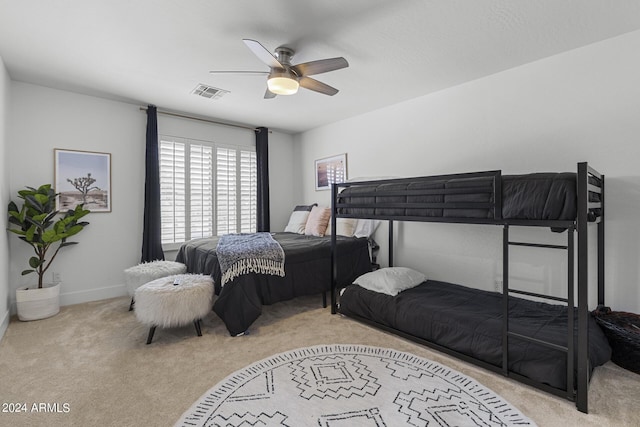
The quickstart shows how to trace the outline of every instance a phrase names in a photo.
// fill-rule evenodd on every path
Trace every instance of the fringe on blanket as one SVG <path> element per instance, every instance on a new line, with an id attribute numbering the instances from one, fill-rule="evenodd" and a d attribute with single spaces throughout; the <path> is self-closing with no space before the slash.
<path id="1" fill-rule="evenodd" d="M 241 275 L 251 273 L 266 274 L 277 275 L 283 277 L 285 276 L 284 263 L 279 261 L 266 259 L 258 259 L 252 258 L 250 259 L 243 259 L 235 263 L 222 275 L 221 284 L 223 286 L 228 282 Z"/>

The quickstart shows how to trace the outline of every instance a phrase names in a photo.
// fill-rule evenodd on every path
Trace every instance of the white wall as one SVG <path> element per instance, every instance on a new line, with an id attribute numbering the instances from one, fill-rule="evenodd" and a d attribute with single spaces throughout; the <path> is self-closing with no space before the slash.
<path id="1" fill-rule="evenodd" d="M 497 169 L 507 174 L 543 171 L 575 171 L 577 162 L 587 161 L 606 175 L 607 193 L 606 280 L 606 303 L 617 310 L 640 312 L 640 167 L 637 162 L 640 157 L 640 86 L 637 79 L 640 74 L 640 31 L 625 35 L 552 57 L 439 92 L 316 129 L 296 136 L 299 146 L 296 150 L 301 166 L 301 192 L 305 202 L 329 203 L 329 192 L 314 192 L 313 159 L 348 152 L 348 178 L 379 176 L 415 176 Z M 433 278 L 492 290 L 501 275 L 501 227 L 412 223 L 399 226 L 396 265 L 405 265 L 422 270 Z M 564 257 L 555 253 L 536 254 L 514 250 L 513 275 L 521 279 L 523 287 L 566 295 L 564 284 L 567 266 Z M 516 230 L 522 237 L 555 243 L 565 236 L 540 230 Z M 376 239 L 386 247 L 386 234 L 378 232 Z"/>
<path id="2" fill-rule="evenodd" d="M 80 244 L 62 249 L 48 273 L 59 272 L 62 280 L 61 301 L 63 305 L 123 295 L 125 291 L 122 274 L 123 270 L 139 261 L 141 250 L 144 178 L 144 155 L 146 118 L 138 106 L 12 81 L 10 144 L 8 154 L 10 159 L 11 193 L 13 199 L 18 191 L 26 186 L 36 187 L 46 183 L 53 183 L 54 175 L 53 149 L 58 148 L 111 153 L 112 179 L 112 213 L 93 213 L 86 217 L 90 225 L 73 239 Z M 11 289 L 35 284 L 36 275 L 21 276 L 19 272 L 25 269 L 30 247 L 15 237 L 10 242 L 11 258 L 10 267 Z M 12 302 L 16 298 L 11 291 Z"/>
<path id="3" fill-rule="evenodd" d="M 91 224 L 74 239 L 80 244 L 62 250 L 51 269 L 62 274 L 61 303 L 64 305 L 124 295 L 123 270 L 139 262 L 141 255 L 144 191 L 144 165 L 146 114 L 136 105 L 119 102 L 13 81 L 9 110 L 11 126 L 8 139 L 11 143 L 6 154 L 9 163 L 10 191 L 12 195 L 25 186 L 36 186 L 53 181 L 53 148 L 106 152 L 112 154 L 112 213 L 92 213 L 86 218 Z M 293 176 L 286 172 L 292 153 L 292 140 L 291 136 L 274 133 L 270 147 L 274 155 L 270 156 L 270 165 L 274 170 L 285 169 L 274 174 L 271 188 L 284 188 L 282 192 L 272 191 L 272 203 L 275 213 L 273 223 L 283 228 L 286 219 L 279 218 L 283 204 L 288 211 L 293 203 L 292 189 Z M 255 141 L 253 132 L 206 124 L 191 120 L 173 119 L 159 114 L 158 123 L 159 131 L 179 136 L 234 143 L 240 140 L 248 144 Z M 14 289 L 32 284 L 35 276 L 21 276 L 30 248 L 16 238 L 10 238 L 10 299 L 15 302 Z M 286 163 L 280 164 L 280 155 Z"/>
<path id="4" fill-rule="evenodd" d="M 9 174 L 8 170 L 9 160 L 7 152 L 7 148 L 9 144 L 8 133 L 7 129 L 9 122 L 8 118 L 9 104 L 10 80 L 1 57 L 0 58 L 0 206 L 5 209 L 9 202 Z M 0 260 L 0 339 L 2 339 L 9 322 L 9 253 L 8 232 L 4 231 L 8 226 L 7 217 L 4 210 L 0 213 Z"/>
<path id="5" fill-rule="evenodd" d="M 296 192 L 295 187 L 299 175 L 295 174 L 294 147 L 294 141 L 292 135 L 274 132 L 269 135 L 269 167 L 270 189 L 270 228 L 272 232 L 283 231 L 287 224 L 290 215 L 295 205 L 300 203 L 299 192 Z"/>

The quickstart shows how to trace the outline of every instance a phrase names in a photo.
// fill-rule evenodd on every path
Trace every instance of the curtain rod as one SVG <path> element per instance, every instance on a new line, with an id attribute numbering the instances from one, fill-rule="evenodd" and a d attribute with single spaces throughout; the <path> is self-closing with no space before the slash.
<path id="1" fill-rule="evenodd" d="M 256 132 L 260 131 L 258 128 L 228 123 L 207 119 L 192 116 L 164 111 L 157 109 L 158 114 L 166 115 L 183 118 L 200 121 L 221 125 L 226 126 L 240 128 L 250 130 Z M 142 111 L 147 111 L 147 107 L 140 107 L 139 109 Z M 271 133 L 271 129 L 267 132 Z"/>

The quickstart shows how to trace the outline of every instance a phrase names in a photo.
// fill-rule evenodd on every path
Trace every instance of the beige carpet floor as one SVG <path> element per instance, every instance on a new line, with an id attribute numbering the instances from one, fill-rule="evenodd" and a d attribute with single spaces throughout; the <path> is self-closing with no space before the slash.
<path id="1" fill-rule="evenodd" d="M 572 402 L 545 393 L 490 372 L 340 316 L 322 308 L 318 297 L 305 297 L 263 308 L 263 314 L 253 326 L 247 336 L 232 338 L 213 312 L 203 321 L 203 337 L 196 337 L 194 326 L 172 329 L 157 329 L 152 345 L 145 345 L 148 329 L 137 322 L 133 312 L 128 312 L 128 298 L 120 298 L 65 307 L 53 318 L 31 322 L 12 320 L 0 345 L 0 411 L 11 403 L 26 403 L 27 413 L 0 412 L 0 426 L 172 426 L 197 399 L 221 379 L 251 363 L 283 351 L 312 345 L 337 343 L 370 345 L 397 349 L 439 362 L 472 377 L 500 395 L 541 426 L 640 426 L 640 376 L 625 370 L 610 362 L 595 371 L 590 387 L 588 415 L 578 412 Z M 31 412 L 34 403 L 49 403 L 49 412 Z"/>

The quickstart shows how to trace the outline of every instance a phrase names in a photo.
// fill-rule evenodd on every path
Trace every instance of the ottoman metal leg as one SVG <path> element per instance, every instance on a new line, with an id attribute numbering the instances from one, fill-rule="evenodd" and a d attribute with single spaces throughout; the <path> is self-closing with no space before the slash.
<path id="1" fill-rule="evenodd" d="M 152 326 L 149 331 L 149 332 L 146 344 L 148 344 L 147 345 L 151 343 L 156 329 L 156 326 Z"/>
<path id="2" fill-rule="evenodd" d="M 132 297 L 131 300 L 130 304 L 129 309 L 128 311 L 132 311 L 135 303 L 134 297 Z"/>
<path id="3" fill-rule="evenodd" d="M 194 321 L 194 325 L 196 329 L 197 333 L 198 336 L 202 336 L 201 328 L 200 319 L 198 319 Z"/>

